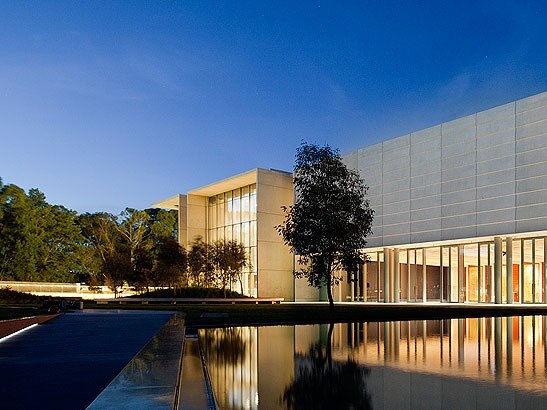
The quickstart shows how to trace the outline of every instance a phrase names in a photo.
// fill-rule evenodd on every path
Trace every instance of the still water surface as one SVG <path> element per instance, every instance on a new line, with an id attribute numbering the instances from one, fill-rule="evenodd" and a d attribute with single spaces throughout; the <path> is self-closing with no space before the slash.
<path id="1" fill-rule="evenodd" d="M 528 316 L 524 317 L 487 318 L 340 324 L 200 329 L 199 336 L 216 399 L 221 409 L 278 409 L 287 408 L 342 409 L 346 408 L 381 409 L 547 409 L 547 316 Z"/>

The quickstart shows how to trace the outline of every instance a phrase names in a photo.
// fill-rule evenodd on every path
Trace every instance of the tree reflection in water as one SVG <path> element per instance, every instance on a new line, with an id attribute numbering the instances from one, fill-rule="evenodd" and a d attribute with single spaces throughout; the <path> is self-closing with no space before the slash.
<path id="1" fill-rule="evenodd" d="M 367 391 L 366 378 L 371 371 L 367 368 L 359 365 L 349 357 L 346 362 L 333 362 L 330 347 L 334 325 L 330 324 L 326 350 L 319 343 L 311 344 L 308 354 L 302 356 L 295 372 L 295 378 L 285 389 L 282 399 L 288 409 L 372 409 L 371 398 Z"/>
<path id="2" fill-rule="evenodd" d="M 214 361 L 219 364 L 223 364 L 236 365 L 241 363 L 246 351 L 247 340 L 242 337 L 243 328 L 225 328 L 221 329 L 211 329 L 206 332 L 207 336 L 205 339 L 205 351 L 208 358 L 210 354 L 215 354 Z"/>

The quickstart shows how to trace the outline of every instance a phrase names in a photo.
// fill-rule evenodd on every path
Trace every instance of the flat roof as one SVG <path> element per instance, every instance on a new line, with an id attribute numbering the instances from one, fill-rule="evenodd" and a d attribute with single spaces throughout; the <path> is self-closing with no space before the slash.
<path id="1" fill-rule="evenodd" d="M 256 168 L 209 184 L 192 190 L 188 191 L 188 195 L 195 195 L 208 197 L 234 189 L 257 183 L 258 175 L 259 172 L 273 172 L 287 175 L 291 175 L 291 173 L 283 170 L 273 169 Z M 183 194 L 177 194 L 151 204 L 152 207 L 172 209 L 179 209 L 179 197 Z"/>
<path id="2" fill-rule="evenodd" d="M 152 207 L 159 208 L 174 209 L 178 209 L 179 207 L 179 198 L 182 194 L 177 194 L 167 198 L 151 204 Z"/>
<path id="3" fill-rule="evenodd" d="M 244 186 L 253 184 L 257 182 L 257 177 L 259 168 L 254 169 L 207 185 L 188 191 L 188 194 L 193 195 L 205 196 L 209 197 L 224 192 Z"/>

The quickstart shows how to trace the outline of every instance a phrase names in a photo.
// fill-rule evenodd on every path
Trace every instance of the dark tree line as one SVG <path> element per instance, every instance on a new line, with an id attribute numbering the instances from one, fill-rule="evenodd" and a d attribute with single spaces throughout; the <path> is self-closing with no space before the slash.
<path id="1" fill-rule="evenodd" d="M 48 204 L 43 193 L 36 189 L 29 190 L 28 194 L 22 189 L 15 185 L 3 185 L 0 178 L 0 280 L 43 281 L 68 281 L 74 276 L 70 273 L 78 269 L 80 259 L 82 255 L 80 246 L 82 238 L 79 228 L 75 223 L 76 213 L 61 206 Z"/>
<path id="2" fill-rule="evenodd" d="M 235 241 L 217 241 L 208 245 L 200 238 L 196 238 L 188 251 L 177 243 L 177 212 L 158 209 L 139 210 L 128 208 L 118 216 L 105 212 L 78 214 L 62 206 L 48 204 L 43 193 L 36 189 L 25 191 L 13 184 L 3 185 L 0 178 L 0 280 L 68 282 L 84 282 L 92 286 L 107 285 L 117 293 L 120 287 L 126 284 L 138 290 L 147 290 L 151 287 L 167 287 L 175 289 L 188 286 L 217 287 L 226 290 L 238 282 L 243 292 L 242 272 L 248 262 L 243 246 Z"/>
<path id="3" fill-rule="evenodd" d="M 86 264 L 79 273 L 92 285 L 108 285 L 116 292 L 119 287 L 127 284 L 139 290 L 148 290 L 151 286 L 156 287 L 168 286 L 174 288 L 187 285 L 183 281 L 187 263 L 187 256 L 184 248 L 180 247 L 175 238 L 176 214 L 171 211 L 156 209 L 136 210 L 128 208 L 118 216 L 103 212 L 90 214 L 88 213 L 77 216 L 75 223 L 80 227 L 82 236 L 82 246 L 86 255 Z"/>

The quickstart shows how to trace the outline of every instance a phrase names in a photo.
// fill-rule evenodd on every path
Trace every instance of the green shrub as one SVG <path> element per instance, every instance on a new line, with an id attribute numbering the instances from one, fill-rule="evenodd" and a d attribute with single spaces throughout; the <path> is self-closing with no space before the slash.
<path id="1" fill-rule="evenodd" d="M 13 290 L 8 287 L 0 287 L 0 304 L 11 303 L 17 303 L 21 304 L 28 303 L 39 303 L 45 300 L 49 299 L 49 297 L 39 296 L 33 295 L 29 293 L 26 293 Z"/>

